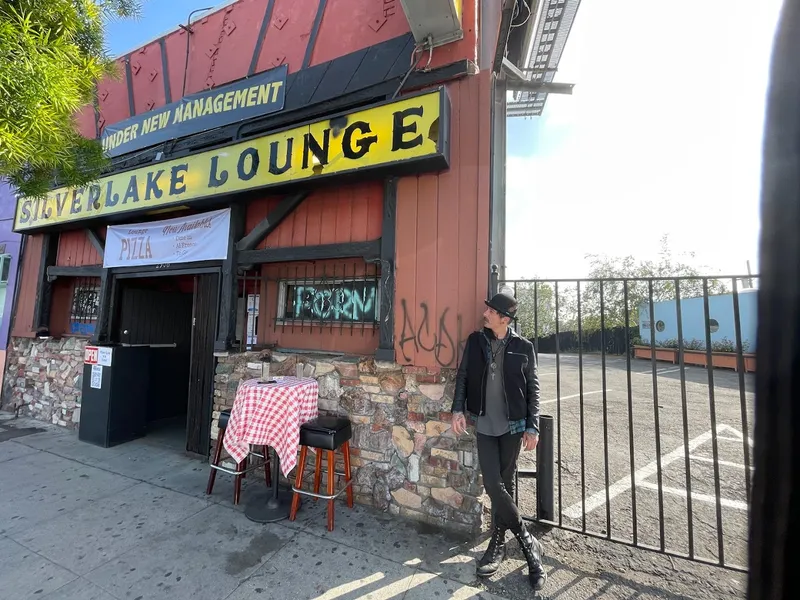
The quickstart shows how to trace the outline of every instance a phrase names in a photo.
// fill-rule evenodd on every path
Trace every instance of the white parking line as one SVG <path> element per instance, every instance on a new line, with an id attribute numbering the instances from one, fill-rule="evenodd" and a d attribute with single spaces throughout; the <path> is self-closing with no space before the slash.
<path id="1" fill-rule="evenodd" d="M 581 394 L 572 394 L 574 395 L 563 396 L 559 399 L 563 400 L 561 401 L 576 398 L 581 396 Z M 584 396 L 590 395 L 594 395 L 603 393 L 603 389 L 594 391 L 584 392 L 583 393 Z M 546 400 L 540 402 L 540 405 L 555 403 L 559 400 L 557 398 L 555 399 Z M 607 389 L 604 391 L 609 392 L 614 391 L 610 389 Z"/>
<path id="2" fill-rule="evenodd" d="M 744 502 L 727 499 L 720 497 L 720 505 L 726 507 L 746 511 L 748 510 L 748 505 Z M 714 496 L 692 492 L 692 499 L 711 504 L 716 505 L 716 499 Z M 661 489 L 663 492 L 681 497 L 685 499 L 688 493 L 684 489 L 662 486 Z M 659 487 L 656 483 L 646 482 L 640 482 L 638 487 L 655 491 L 658 491 Z"/>
<path id="3" fill-rule="evenodd" d="M 668 369 L 657 370 L 656 373 L 658 375 L 680 372 L 680 368 L 666 368 Z M 652 375 L 652 369 L 647 371 L 632 371 L 633 374 L 642 375 Z"/>
<path id="4" fill-rule="evenodd" d="M 744 464 L 736 463 L 722 460 L 718 460 L 717 463 L 722 466 L 728 466 L 742 469 L 746 468 Z M 690 457 L 692 460 L 704 462 L 713 464 L 714 462 L 713 458 L 691 455 Z M 755 468 L 751 465 L 750 468 L 752 470 Z"/>
<path id="5" fill-rule="evenodd" d="M 641 485 L 645 480 L 658 472 L 658 461 L 653 461 L 635 471 L 633 479 L 637 486 Z M 610 500 L 621 494 L 629 491 L 631 487 L 631 476 L 624 476 L 608 487 L 608 496 Z M 586 515 L 606 504 L 606 490 L 602 489 L 586 498 Z M 662 470 L 670 464 L 685 457 L 684 445 L 681 445 L 661 458 L 661 466 Z M 689 455 L 699 447 L 712 439 L 712 429 L 692 439 L 688 444 Z M 562 513 L 567 517 L 573 519 L 581 518 L 583 511 L 582 501 L 578 501 L 567 508 Z M 716 427 L 718 436 L 722 431 L 738 433 L 735 429 L 725 424 L 721 424 Z"/>

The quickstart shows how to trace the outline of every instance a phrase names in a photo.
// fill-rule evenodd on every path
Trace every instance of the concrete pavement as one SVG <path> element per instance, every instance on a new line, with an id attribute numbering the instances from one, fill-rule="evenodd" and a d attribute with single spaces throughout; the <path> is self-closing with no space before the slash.
<path id="1" fill-rule="evenodd" d="M 360 507 L 349 511 L 343 503 L 337 507 L 335 532 L 326 532 L 323 503 L 305 502 L 298 521 L 261 526 L 246 520 L 242 507 L 232 507 L 232 479 L 220 474 L 212 497 L 204 495 L 208 471 L 206 463 L 185 455 L 157 439 L 147 438 L 106 450 L 80 442 L 74 433 L 0 412 L 0 598 L 12 600 L 157 600 L 332 599 L 533 598 L 516 543 L 510 543 L 511 556 L 497 576 L 481 583 L 474 576 L 475 560 L 484 550 L 487 540 L 465 540 Z M 548 554 L 546 560 L 551 576 L 543 598 L 586 600 L 593 598 L 704 598 L 740 596 L 741 578 L 728 572 L 685 570 L 682 562 L 561 531 L 542 533 Z M 264 489 L 261 478 L 252 477 L 245 481 L 242 505 Z M 699 587 L 714 579 L 713 588 Z"/>

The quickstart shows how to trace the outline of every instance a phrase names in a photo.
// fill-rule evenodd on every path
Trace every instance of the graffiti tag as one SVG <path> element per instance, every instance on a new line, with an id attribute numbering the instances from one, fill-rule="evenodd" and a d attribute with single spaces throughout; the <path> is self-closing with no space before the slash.
<path id="1" fill-rule="evenodd" d="M 436 324 L 432 325 L 428 307 L 426 303 L 420 303 L 421 319 L 416 327 L 409 313 L 406 300 L 402 298 L 401 303 L 403 323 L 398 345 L 405 361 L 410 363 L 412 359 L 407 353 L 406 349 L 409 344 L 413 345 L 415 353 L 423 352 L 432 353 L 437 363 L 442 367 L 455 367 L 458 359 L 463 353 L 466 339 L 462 339 L 462 315 L 456 315 L 456 333 L 454 338 L 447 325 L 447 316 L 450 309 L 445 307 L 440 315 Z"/>

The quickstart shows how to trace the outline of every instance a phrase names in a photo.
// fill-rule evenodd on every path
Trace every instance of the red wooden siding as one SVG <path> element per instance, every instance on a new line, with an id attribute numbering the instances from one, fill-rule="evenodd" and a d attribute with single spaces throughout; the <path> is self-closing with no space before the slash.
<path id="1" fill-rule="evenodd" d="M 381 236 L 382 218 L 383 184 L 380 180 L 351 185 L 343 186 L 334 185 L 316 191 L 302 202 L 258 247 L 265 248 L 292 247 L 375 240 Z M 279 204 L 280 198 L 274 197 L 251 202 L 247 208 L 246 228 L 248 233 Z"/>
<path id="2" fill-rule="evenodd" d="M 156 41 L 141 48 L 130 55 L 131 73 L 133 84 L 134 105 L 136 114 L 141 114 L 166 104 L 162 60 L 160 44 Z"/>
<path id="3" fill-rule="evenodd" d="M 78 132 L 83 136 L 89 139 L 95 138 L 97 133 L 96 129 L 95 114 L 94 107 L 90 105 L 85 105 L 76 115 L 76 120 Z"/>
<path id="4" fill-rule="evenodd" d="M 258 336 L 259 344 L 275 344 L 283 348 L 337 352 L 352 354 L 373 354 L 378 349 L 379 333 L 377 326 L 355 324 L 335 325 L 327 324 L 321 325 L 283 325 L 275 323 L 278 307 L 279 281 L 300 279 L 354 277 L 364 276 L 366 272 L 370 278 L 375 277 L 375 267 L 371 265 L 367 266 L 362 259 L 344 259 L 346 260 L 304 262 L 263 265 L 261 275 L 264 279 L 260 281 L 259 291 L 261 298 L 259 309 Z"/>
<path id="5" fill-rule="evenodd" d="M 128 90 L 125 67 L 125 57 L 116 60 L 116 64 L 119 76 L 115 79 L 107 78 L 98 83 L 98 104 L 100 131 L 106 126 L 131 117 L 129 105 Z"/>
<path id="6" fill-rule="evenodd" d="M 451 141 L 451 168 L 446 172 L 401 178 L 398 183 L 397 216 L 395 320 L 395 359 L 403 364 L 431 367 L 455 367 L 460 356 L 460 349 L 467 336 L 480 325 L 487 290 L 488 274 L 490 119 L 491 81 L 489 72 L 448 85 L 452 106 Z"/>
<path id="7" fill-rule="evenodd" d="M 42 254 L 42 243 L 43 239 L 42 234 L 27 236 L 24 249 L 22 269 L 18 284 L 19 294 L 15 307 L 11 335 L 15 337 L 34 337 L 33 322 L 39 272 Z"/>
<path id="8" fill-rule="evenodd" d="M 319 3 L 319 0 L 275 0 L 271 21 L 264 38 L 257 65 L 257 71 L 265 71 L 286 63 L 290 73 L 301 69 Z"/>
<path id="9" fill-rule="evenodd" d="M 407 33 L 410 29 L 399 0 L 383 0 L 368 2 L 361 0 L 339 0 L 327 2 L 312 56 L 311 65 L 322 63 L 357 50 L 389 40 Z M 387 71 L 392 65 L 387 65 Z"/>
<path id="10" fill-rule="evenodd" d="M 90 241 L 85 230 L 71 230 L 73 231 L 62 232 L 59 238 L 59 244 L 56 262 L 57 266 L 81 266 L 100 265 L 103 261 Z"/>
<path id="11" fill-rule="evenodd" d="M 310 43 L 310 67 L 405 34 L 409 28 L 399 0 L 330 0 L 326 3 L 316 39 L 311 35 L 321 0 L 240 0 L 194 22 L 189 41 L 188 71 L 186 75 L 186 94 L 223 85 L 247 76 L 258 42 L 268 2 L 273 4 L 271 17 L 264 33 L 256 64 L 256 73 L 286 64 L 290 73 L 301 70 Z M 99 115 L 101 127 L 129 118 L 130 114 L 125 61 L 129 55 L 135 112 L 141 114 L 165 104 L 164 79 L 169 78 L 172 101 L 181 99 L 186 61 L 187 32 L 177 29 L 164 37 L 168 70 L 164 72 L 160 39 L 117 60 L 119 78 L 102 80 L 98 86 Z M 461 59 L 478 60 L 477 0 L 464 0 L 463 7 L 464 40 L 434 49 L 430 67 L 440 67 Z M 93 121 L 83 114 L 80 118 L 82 134 L 94 137 Z M 88 108 L 85 113 L 89 115 L 94 111 Z"/>

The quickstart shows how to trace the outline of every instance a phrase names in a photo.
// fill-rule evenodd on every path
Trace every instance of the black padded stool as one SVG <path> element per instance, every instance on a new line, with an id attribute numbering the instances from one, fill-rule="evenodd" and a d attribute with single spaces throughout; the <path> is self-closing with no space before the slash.
<path id="1" fill-rule="evenodd" d="M 248 456 L 244 458 L 243 462 L 237 464 L 235 469 L 231 469 L 220 465 L 224 436 L 231 414 L 229 410 L 221 411 L 218 422 L 219 433 L 213 457 L 210 463 L 211 470 L 207 486 L 206 494 L 210 495 L 213 490 L 217 471 L 221 471 L 234 476 L 234 505 L 238 505 L 241 492 L 241 480 L 247 473 L 259 467 L 258 463 L 248 467 L 248 458 L 253 457 L 261 458 L 263 462 L 267 487 L 271 487 L 271 479 L 270 462 L 266 447 L 263 448 L 263 453 L 250 452 Z"/>
<path id="2" fill-rule="evenodd" d="M 349 441 L 352 436 L 352 425 L 348 418 L 323 416 L 303 424 L 300 429 L 300 441 L 301 451 L 297 470 L 289 519 L 295 521 L 300 505 L 300 494 L 328 501 L 327 530 L 334 531 L 334 502 L 337 497 L 346 491 L 348 508 L 353 508 L 353 498 Z M 302 482 L 309 447 L 317 450 L 314 485 L 314 492 L 302 491 Z M 341 448 L 344 461 L 344 473 L 337 473 L 345 477 L 345 485 L 336 493 L 334 489 L 335 453 Z M 321 496 L 319 492 L 321 480 L 321 466 L 323 452 L 327 457 L 327 494 Z"/>

